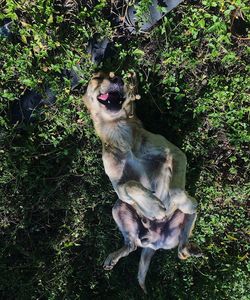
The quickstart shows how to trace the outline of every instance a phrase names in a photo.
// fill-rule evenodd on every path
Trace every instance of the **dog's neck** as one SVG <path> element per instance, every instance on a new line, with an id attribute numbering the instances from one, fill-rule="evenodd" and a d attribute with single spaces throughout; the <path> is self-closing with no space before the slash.
<path id="1" fill-rule="evenodd" d="M 117 148 L 123 152 L 127 152 L 133 149 L 134 145 L 133 146 L 134 142 L 137 138 L 137 143 L 139 136 L 138 131 L 142 126 L 141 121 L 134 116 L 131 118 L 123 118 L 116 120 L 107 122 L 107 121 L 103 122 L 99 118 L 99 122 L 95 122 L 95 128 L 98 135 L 101 139 L 103 144 L 111 148 Z"/>

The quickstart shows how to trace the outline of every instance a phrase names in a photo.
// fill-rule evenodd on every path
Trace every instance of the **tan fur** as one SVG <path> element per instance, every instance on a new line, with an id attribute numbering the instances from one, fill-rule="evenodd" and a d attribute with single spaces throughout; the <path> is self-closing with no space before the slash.
<path id="1" fill-rule="evenodd" d="M 130 83 L 124 84 L 123 90 L 125 101 L 119 111 L 113 112 L 109 110 L 97 100 L 98 95 L 108 93 L 113 76 L 103 73 L 99 73 L 94 75 L 88 86 L 86 93 L 84 96 L 84 101 L 91 114 L 94 123 L 95 129 L 103 144 L 103 161 L 106 174 L 108 175 L 117 194 L 119 199 L 133 207 L 138 218 L 158 221 L 170 220 L 177 210 L 186 216 L 185 222 L 183 215 L 179 218 L 178 224 L 182 224 L 182 228 L 179 239 L 178 256 L 183 259 L 189 256 L 188 252 L 186 248 L 187 242 L 195 221 L 197 202 L 185 192 L 186 158 L 185 154 L 178 148 L 163 137 L 147 131 L 143 128 L 141 123 L 134 113 L 135 88 Z M 130 242 L 121 249 L 111 254 L 105 263 L 107 269 L 112 268 L 120 258 L 127 255 L 138 246 L 144 247 L 137 237 L 128 236 L 127 238 Z M 144 282 L 149 263 L 150 262 L 146 262 L 146 267 L 141 267 L 139 279 L 140 285 L 144 287 Z M 151 257 L 153 252 L 149 251 L 143 252 L 142 259 L 140 265 L 145 266 L 145 261 L 146 257 Z M 113 215 L 118 225 L 122 218 L 114 215 Z M 148 236 L 158 236 L 149 230 Z M 175 246 L 171 244 L 163 246 L 167 249 Z M 138 224 L 139 220 L 130 224 Z M 155 251 L 157 246 L 151 246 Z M 122 224 L 119 229 L 123 231 Z M 125 209 L 130 209 L 127 205 Z M 150 248 L 150 240 L 148 244 Z"/>
<path id="2" fill-rule="evenodd" d="M 97 73 L 89 83 L 86 94 L 84 96 L 84 101 L 92 116 L 96 131 L 103 143 L 103 158 L 105 170 L 111 181 L 120 199 L 134 206 L 139 215 L 144 215 L 151 219 L 161 219 L 172 214 L 176 208 L 185 207 L 185 213 L 195 213 L 196 202 L 184 192 L 185 184 L 186 162 L 186 158 L 183 152 L 160 135 L 156 135 L 146 131 L 142 126 L 140 121 L 132 112 L 134 93 L 124 84 L 124 94 L 126 98 L 121 110 L 114 113 L 107 110 L 106 107 L 97 101 L 97 97 L 100 93 L 104 93 L 108 90 L 110 81 L 108 75 L 104 73 Z M 130 172 L 134 172 L 137 168 L 139 180 L 135 185 L 132 178 L 127 178 L 126 182 L 123 182 L 122 177 Z M 133 192 L 137 197 L 141 192 L 145 197 L 145 199 L 134 199 Z M 154 196 L 152 193 L 152 184 L 158 185 Z M 159 161 L 158 170 L 154 170 L 154 161 Z M 149 174 L 154 171 L 159 174 Z M 172 194 L 174 201 L 170 200 Z"/>

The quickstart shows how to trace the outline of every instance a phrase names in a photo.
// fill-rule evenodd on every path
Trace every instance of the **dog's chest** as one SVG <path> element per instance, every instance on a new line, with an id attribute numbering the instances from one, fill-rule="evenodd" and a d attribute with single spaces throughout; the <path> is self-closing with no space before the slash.
<path id="1" fill-rule="evenodd" d="M 154 189 L 154 181 L 157 176 L 156 174 L 159 169 L 162 162 L 158 157 L 154 157 L 136 156 L 131 152 L 123 155 L 122 153 L 113 153 L 110 151 L 103 151 L 103 161 L 105 172 L 113 183 L 123 184 L 130 180 L 134 180 L 142 183 L 143 186 L 149 189 Z"/>
<path id="2" fill-rule="evenodd" d="M 103 161 L 105 172 L 109 177 L 111 181 L 119 181 L 119 183 L 125 182 L 129 180 L 139 180 L 141 176 L 144 172 L 143 167 L 140 161 L 134 157 L 131 153 L 127 154 L 117 153 L 118 152 L 113 153 L 113 152 L 112 152 L 107 151 L 103 152 Z"/>

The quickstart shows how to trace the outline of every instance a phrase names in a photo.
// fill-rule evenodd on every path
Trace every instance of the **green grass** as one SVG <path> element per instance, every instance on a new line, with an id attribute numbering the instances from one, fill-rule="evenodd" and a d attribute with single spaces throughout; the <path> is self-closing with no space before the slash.
<path id="1" fill-rule="evenodd" d="M 246 208 L 250 190 L 249 182 L 249 66 L 248 59 L 250 50 L 248 41 L 232 37 L 230 15 L 236 7 L 240 7 L 246 20 L 250 21 L 248 0 L 225 1 L 203 1 L 195 5 L 181 5 L 148 34 L 129 38 L 123 46 L 117 39 L 117 33 L 107 19 L 108 6 L 105 1 L 89 1 L 89 5 L 74 11 L 61 10 L 53 5 L 53 1 L 20 1 L 6 0 L 1 7 L 0 19 L 8 17 L 15 21 L 12 26 L 13 36 L 10 40 L 0 38 L 1 132 L 0 169 L 1 173 L 0 222 L 1 227 L 0 292 L 2 299 L 204 299 L 249 299 L 249 222 Z M 111 209 L 116 196 L 104 172 L 101 160 L 101 145 L 93 130 L 91 121 L 82 103 L 84 88 L 95 68 L 86 53 L 87 40 L 95 33 L 112 38 L 116 41 L 117 55 L 104 66 L 123 75 L 134 69 L 139 79 L 139 91 L 143 98 L 138 102 L 137 111 L 146 128 L 153 132 L 160 133 L 183 149 L 188 157 L 187 190 L 199 200 L 199 214 L 192 239 L 202 250 L 207 258 L 178 261 L 176 250 L 158 252 L 153 259 L 147 279 L 148 296 L 144 296 L 136 281 L 139 256 L 139 251 L 120 261 L 112 272 L 106 272 L 101 268 L 106 255 L 122 245 L 122 238 L 111 216 Z M 12 125 L 7 117 L 12 102 L 28 88 L 38 87 L 39 92 L 44 93 L 44 87 L 48 82 L 59 95 L 54 107 L 44 107 L 33 125 Z M 70 68 L 79 62 L 82 70 L 82 83 L 76 90 L 70 91 L 69 82 L 61 82 L 60 73 L 64 68 Z"/>

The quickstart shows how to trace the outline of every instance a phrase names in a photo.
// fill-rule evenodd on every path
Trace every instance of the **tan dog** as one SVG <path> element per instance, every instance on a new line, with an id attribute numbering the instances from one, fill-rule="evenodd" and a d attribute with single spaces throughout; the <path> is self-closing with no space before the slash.
<path id="1" fill-rule="evenodd" d="M 184 259 L 191 255 L 187 247 L 188 239 L 191 233 L 196 217 L 196 201 L 185 192 L 186 156 L 181 150 L 161 136 L 146 131 L 134 113 L 134 105 L 135 95 L 133 85 L 125 84 L 121 78 L 116 76 L 112 73 L 106 74 L 101 72 L 94 75 L 88 86 L 84 99 L 85 103 L 91 114 L 96 131 L 102 141 L 103 147 L 103 161 L 106 174 L 108 175 L 119 198 L 112 210 L 113 216 L 124 237 L 125 243 L 124 247 L 108 256 L 104 264 L 104 269 L 112 269 L 121 257 L 126 256 L 138 246 L 143 248 L 139 268 L 138 279 L 141 287 L 145 290 L 145 279 L 152 255 L 158 248 L 169 249 L 178 246 L 178 257 Z"/>

